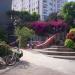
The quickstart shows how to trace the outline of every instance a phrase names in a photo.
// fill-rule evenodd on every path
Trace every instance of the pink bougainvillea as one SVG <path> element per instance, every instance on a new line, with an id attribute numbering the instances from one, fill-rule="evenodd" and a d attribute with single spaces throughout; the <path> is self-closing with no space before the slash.
<path id="1" fill-rule="evenodd" d="M 33 28 L 37 35 L 38 34 L 47 34 L 51 32 L 55 32 L 58 31 L 56 32 L 61 31 L 67 28 L 67 24 L 63 21 L 65 20 L 57 19 L 59 20 L 51 20 L 47 22 L 41 21 L 37 21 L 33 22 L 31 26 L 32 26 L 32 30 Z"/>
<path id="2" fill-rule="evenodd" d="M 47 22 L 41 21 L 37 21 L 32 23 L 32 27 L 35 31 L 37 34 L 47 33 L 46 32 L 45 30 L 48 26 Z"/>
<path id="3" fill-rule="evenodd" d="M 65 20 L 58 19 L 56 20 L 52 20 L 48 21 L 48 25 L 50 25 L 52 30 L 54 33 L 62 31 L 66 31 L 68 27 L 66 26 L 68 26 L 66 22 L 63 21 Z"/>
<path id="4" fill-rule="evenodd" d="M 64 26 L 68 26 L 67 25 L 64 21 L 64 20 L 59 19 L 57 20 L 52 20 L 48 21 L 48 25 L 49 24 L 55 27 L 62 26 L 60 27 Z"/>

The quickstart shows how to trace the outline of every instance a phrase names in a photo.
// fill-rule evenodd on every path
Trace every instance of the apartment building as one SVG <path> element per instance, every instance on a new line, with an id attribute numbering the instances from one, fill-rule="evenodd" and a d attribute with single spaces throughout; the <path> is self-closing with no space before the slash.
<path id="1" fill-rule="evenodd" d="M 6 14 L 6 12 L 11 10 L 20 11 L 27 11 L 31 13 L 35 12 L 40 15 L 40 20 L 44 20 L 48 18 L 46 17 L 48 17 L 50 13 L 55 12 L 59 12 L 64 3 L 68 1 L 69 0 L 1 0 L 0 3 L 0 25 L 3 24 L 7 24 L 7 19 L 8 21 Z"/>
<path id="2" fill-rule="evenodd" d="M 22 11 L 23 6 L 22 8 L 22 6 L 24 2 L 22 1 L 24 0 L 12 0 L 12 8 L 10 9 L 17 11 Z"/>
<path id="3" fill-rule="evenodd" d="M 35 12 L 40 15 L 40 20 L 44 20 L 44 17 L 46 19 L 48 15 L 48 14 L 52 12 L 52 0 L 23 0 L 23 4 L 22 7 L 23 5 L 23 10 L 28 11 L 32 14 L 34 12 Z M 50 2 L 51 5 L 49 5 Z M 50 10 L 51 10 L 51 11 L 50 12 Z"/>
<path id="4" fill-rule="evenodd" d="M 40 20 L 44 20 L 48 18 L 46 17 L 48 17 L 50 13 L 54 12 L 58 12 L 62 9 L 61 8 L 65 2 L 69 1 L 67 0 L 23 0 L 22 3 L 23 1 L 22 5 L 22 9 L 26 11 L 29 11 L 31 13 L 35 12 L 39 14 L 40 16 Z"/>

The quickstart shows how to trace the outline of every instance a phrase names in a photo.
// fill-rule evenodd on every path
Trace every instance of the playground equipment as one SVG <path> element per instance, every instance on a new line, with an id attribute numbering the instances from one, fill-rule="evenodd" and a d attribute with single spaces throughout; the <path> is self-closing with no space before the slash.
<path id="1" fill-rule="evenodd" d="M 54 35 L 50 37 L 44 42 L 35 46 L 34 48 L 44 48 L 48 47 L 48 46 L 53 44 L 56 36 L 58 34 L 54 34 Z"/>

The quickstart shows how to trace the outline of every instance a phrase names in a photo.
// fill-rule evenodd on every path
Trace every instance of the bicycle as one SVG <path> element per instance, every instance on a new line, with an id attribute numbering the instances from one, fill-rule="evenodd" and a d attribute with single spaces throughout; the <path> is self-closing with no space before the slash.
<path id="1" fill-rule="evenodd" d="M 9 45 L 10 45 L 12 50 L 12 54 L 8 55 L 4 57 L 3 58 L 3 59 L 6 64 L 6 65 L 11 66 L 15 64 L 16 64 L 17 60 L 18 62 L 19 60 L 23 55 L 23 53 L 20 49 L 20 39 L 18 39 L 10 43 L 9 41 Z M 13 46 L 16 42 L 17 45 Z M 12 34 L 11 37 L 13 36 Z"/>
<path id="2" fill-rule="evenodd" d="M 10 55 L 6 56 L 4 60 L 5 60 L 6 65 L 11 66 L 16 64 L 16 62 L 17 62 L 21 59 L 19 58 L 23 56 L 23 52 L 18 50 L 18 48 L 16 52 L 14 49 L 14 53 L 13 51 L 12 55 Z"/>

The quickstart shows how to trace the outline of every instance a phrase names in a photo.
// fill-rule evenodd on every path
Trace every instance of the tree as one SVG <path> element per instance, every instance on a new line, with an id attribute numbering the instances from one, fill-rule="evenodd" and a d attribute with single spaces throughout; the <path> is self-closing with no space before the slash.
<path id="1" fill-rule="evenodd" d="M 11 21 L 13 23 L 16 22 L 16 24 L 20 24 L 21 22 L 21 17 L 19 16 L 21 16 L 19 11 L 15 11 L 13 10 L 11 11 L 7 11 L 6 14 L 7 15 L 9 20 L 8 23 L 10 24 Z"/>
<path id="2" fill-rule="evenodd" d="M 63 19 L 62 15 L 59 13 L 53 12 L 55 13 L 50 13 L 48 17 L 48 20 L 52 20 Z"/>
<path id="3" fill-rule="evenodd" d="M 9 18 L 11 18 L 11 16 L 16 18 L 17 17 L 25 21 L 30 21 L 31 19 L 31 14 L 29 12 L 25 11 L 20 11 L 22 12 L 18 11 L 9 11 L 6 13 Z"/>
<path id="4" fill-rule="evenodd" d="M 75 25 L 73 21 L 75 20 L 75 2 L 68 2 L 66 3 L 65 3 L 61 11 L 61 15 L 65 18 L 64 19 L 68 24 L 73 26 L 74 25 Z"/>
<path id="5" fill-rule="evenodd" d="M 9 11 L 6 13 L 10 20 L 11 16 L 16 19 L 16 20 L 20 22 L 21 19 L 22 24 L 26 22 L 36 21 L 39 20 L 39 14 L 38 14 L 35 12 L 34 11 L 31 15 L 29 12 L 25 11 L 20 11 L 22 12 L 16 11 Z"/>
<path id="6" fill-rule="evenodd" d="M 23 22 L 26 22 L 31 21 L 31 14 L 30 13 L 26 11 L 21 11 L 23 12 L 19 12 L 19 15 Z"/>
<path id="7" fill-rule="evenodd" d="M 39 20 L 39 16 L 40 18 L 39 14 L 38 14 L 35 12 L 34 11 L 31 15 L 31 19 L 32 21 L 36 21 Z"/>
<path id="8" fill-rule="evenodd" d="M 20 11 L 16 11 L 12 10 L 13 11 L 8 11 L 5 13 L 9 16 L 7 17 L 11 17 L 11 15 L 14 16 L 18 16 L 19 12 Z"/>
<path id="9" fill-rule="evenodd" d="M 5 29 L 3 28 L 5 27 L 0 26 L 0 41 L 6 41 L 7 43 L 7 34 Z"/>
<path id="10" fill-rule="evenodd" d="M 55 13 L 50 13 L 48 17 L 48 20 L 52 20 L 57 19 L 57 13 L 53 12 Z"/>
<path id="11" fill-rule="evenodd" d="M 17 27 L 16 30 L 15 34 L 20 37 L 21 37 L 21 47 L 26 47 L 27 41 L 29 39 L 33 36 L 34 32 L 33 30 L 28 28 L 24 26 L 22 27 Z"/>

